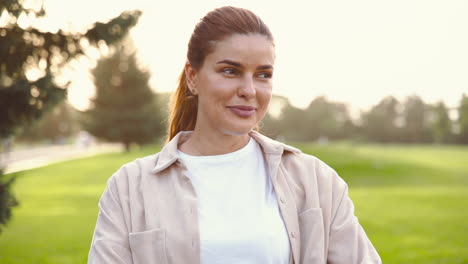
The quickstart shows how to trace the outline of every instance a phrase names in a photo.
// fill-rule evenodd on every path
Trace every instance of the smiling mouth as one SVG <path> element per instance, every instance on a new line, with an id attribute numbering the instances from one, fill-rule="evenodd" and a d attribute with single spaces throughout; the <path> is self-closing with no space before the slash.
<path id="1" fill-rule="evenodd" d="M 251 116 L 256 113 L 256 108 L 252 106 L 244 106 L 240 105 L 242 106 L 230 106 L 226 107 L 228 108 L 236 115 L 240 117 L 246 118 Z"/>

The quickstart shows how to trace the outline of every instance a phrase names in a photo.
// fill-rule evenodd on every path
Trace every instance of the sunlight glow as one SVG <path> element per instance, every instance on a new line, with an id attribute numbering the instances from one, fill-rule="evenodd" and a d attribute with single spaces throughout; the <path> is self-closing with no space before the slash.
<path id="1" fill-rule="evenodd" d="M 468 91 L 468 34 L 464 34 L 468 21 L 468 2 L 462 0 L 454 1 L 434 1 L 428 2 L 424 0 L 380 2 L 366 0 L 352 1 L 249 1 L 245 0 L 231 1 L 217 1 L 213 0 L 156 2 L 139 0 L 67 1 L 66 7 L 62 0 L 46 0 L 45 6 L 48 17 L 41 20 L 41 26 L 53 30 L 61 27 L 72 31 L 84 31 L 88 25 L 96 21 L 105 21 L 125 10 L 140 9 L 144 12 L 138 24 L 130 33 L 138 50 L 141 63 L 152 72 L 151 84 L 156 92 L 172 92 L 185 61 L 187 43 L 194 26 L 201 17 L 213 8 L 224 5 L 233 5 L 250 9 L 259 15 L 269 26 L 275 38 L 277 58 L 275 68 L 274 93 L 288 97 L 294 105 L 305 108 L 315 96 L 324 95 L 332 100 L 346 102 L 357 108 L 369 108 L 385 96 L 392 95 L 400 99 L 413 94 L 419 95 L 430 104 L 443 99 L 450 107 L 457 105 L 462 93 Z M 73 81 L 69 93 L 69 100 L 80 109 L 86 108 L 94 89 L 89 77 L 89 69 L 96 63 L 85 63 L 75 67 L 75 72 L 67 77 Z"/>

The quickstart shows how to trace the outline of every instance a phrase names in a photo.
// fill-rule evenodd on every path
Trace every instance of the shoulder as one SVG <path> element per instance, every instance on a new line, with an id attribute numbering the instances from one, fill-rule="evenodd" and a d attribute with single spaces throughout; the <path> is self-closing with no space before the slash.
<path id="1" fill-rule="evenodd" d="M 347 184 L 338 174 L 333 168 L 316 156 L 300 152 L 285 151 L 283 155 L 282 154 L 281 168 L 288 181 L 296 183 L 296 186 L 301 186 L 304 192 L 317 192 L 322 198 L 329 195 L 336 196 L 340 196 L 347 191 Z"/>
<path id="2" fill-rule="evenodd" d="M 317 157 L 313 155 L 301 152 L 291 152 L 285 151 L 282 157 L 282 164 L 285 170 L 298 170 L 302 171 L 301 176 L 307 177 L 309 175 L 314 175 L 321 178 L 333 177 L 338 174 L 333 168 L 323 161 Z"/>
<path id="3" fill-rule="evenodd" d="M 315 178 L 319 181 L 324 181 L 331 180 L 343 183 L 345 183 L 330 166 L 315 156 L 303 152 L 297 148 L 281 142 L 276 141 L 261 134 L 253 131 L 249 134 L 261 145 L 263 150 L 267 157 L 273 157 L 280 155 L 281 157 L 280 168 L 290 176 L 302 181 Z"/>

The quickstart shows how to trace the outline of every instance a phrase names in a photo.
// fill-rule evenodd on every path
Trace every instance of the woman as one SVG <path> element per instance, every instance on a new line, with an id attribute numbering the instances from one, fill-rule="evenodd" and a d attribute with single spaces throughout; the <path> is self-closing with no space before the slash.
<path id="1" fill-rule="evenodd" d="M 272 93 L 272 78 L 275 58 L 273 38 L 268 28 L 256 15 L 245 9 L 223 6 L 208 13 L 197 25 L 190 39 L 186 64 L 173 100 L 169 131 L 168 142 L 158 154 L 140 159 L 125 165 L 111 177 L 99 203 L 100 210 L 89 255 L 89 263 L 273 263 L 277 264 L 300 263 L 380 263 L 380 258 L 353 214 L 353 205 L 347 194 L 347 186 L 335 171 L 319 160 L 296 149 L 265 137 L 253 130 L 265 115 Z"/>

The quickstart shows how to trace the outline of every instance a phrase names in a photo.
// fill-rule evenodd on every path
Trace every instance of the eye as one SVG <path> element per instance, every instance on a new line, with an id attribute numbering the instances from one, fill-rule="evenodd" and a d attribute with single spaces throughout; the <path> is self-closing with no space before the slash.
<path id="1" fill-rule="evenodd" d="M 232 68 L 223 68 L 222 71 L 222 73 L 229 75 L 236 75 L 238 73 L 236 69 Z"/>
<path id="2" fill-rule="evenodd" d="M 264 79 L 268 79 L 272 78 L 272 73 L 268 72 L 261 72 L 257 75 L 258 77 L 259 78 Z"/>

